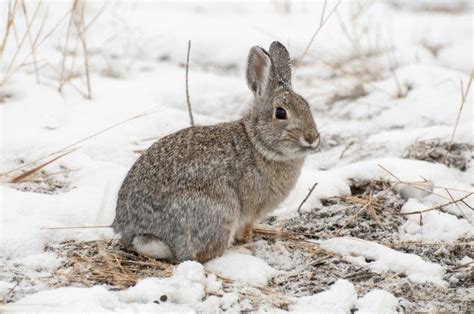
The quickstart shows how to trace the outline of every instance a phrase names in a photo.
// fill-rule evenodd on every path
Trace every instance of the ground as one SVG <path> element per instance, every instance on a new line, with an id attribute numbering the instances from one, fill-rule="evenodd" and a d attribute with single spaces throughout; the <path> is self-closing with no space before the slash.
<path id="1" fill-rule="evenodd" d="M 351 1 L 291 1 L 203 3 L 101 2 L 33 2 L 11 1 L 0 4 L 0 112 L 1 116 L 0 185 L 1 210 L 0 285 L 1 311 L 234 311 L 406 312 L 419 311 L 472 312 L 473 240 L 474 202 L 472 61 L 472 2 L 460 1 Z M 191 43 L 189 69 L 189 92 L 195 123 L 202 125 L 237 119 L 250 107 L 251 94 L 244 81 L 247 52 L 254 44 L 267 48 L 274 39 L 286 44 L 293 59 L 293 88 L 308 100 L 323 140 L 319 152 L 307 158 L 300 178 L 287 200 L 256 225 L 251 243 L 229 248 L 224 255 L 207 263 L 164 261 L 138 255 L 123 246 L 111 230 L 118 188 L 131 165 L 153 141 L 189 125 L 185 78 L 188 39 Z"/>

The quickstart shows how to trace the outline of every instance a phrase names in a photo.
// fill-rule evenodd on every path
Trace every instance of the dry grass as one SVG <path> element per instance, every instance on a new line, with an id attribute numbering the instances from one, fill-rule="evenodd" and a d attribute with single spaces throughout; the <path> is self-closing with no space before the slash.
<path id="1" fill-rule="evenodd" d="M 80 140 L 61 148 L 58 150 L 36 159 L 23 164 L 8 171 L 0 174 L 0 179 L 8 181 L 12 183 L 17 183 L 25 180 L 39 171 L 63 157 L 79 149 L 81 144 L 106 132 L 130 121 L 144 117 L 154 113 L 159 109 L 156 109 L 148 111 L 133 116 L 94 133 Z M 29 170 L 24 171 L 25 168 Z"/>
<path id="2" fill-rule="evenodd" d="M 456 119 L 454 126 L 453 131 L 450 138 L 448 147 L 444 160 L 445 162 L 451 149 L 456 131 L 458 126 L 459 122 L 467 97 L 469 94 L 474 76 L 474 70 L 472 70 L 469 79 L 466 89 L 464 89 L 463 81 L 461 80 L 460 86 L 461 92 L 461 102 Z"/>
<path id="3" fill-rule="evenodd" d="M 429 52 L 430 52 L 433 57 L 436 58 L 438 57 L 440 52 L 448 46 L 447 44 L 436 43 L 432 43 L 430 42 L 426 39 L 422 39 L 420 42 L 420 46 L 421 46 Z"/>
<path id="4" fill-rule="evenodd" d="M 54 252 L 63 258 L 63 263 L 53 274 L 56 282 L 53 287 L 67 286 L 73 283 L 77 283 L 89 287 L 99 284 L 103 284 L 108 285 L 114 288 L 124 289 L 134 285 L 141 279 L 148 277 L 168 277 L 172 275 L 174 263 L 159 260 L 134 253 L 125 249 L 123 245 L 118 241 L 114 240 L 106 241 L 107 240 L 86 242 L 70 241 L 65 243 L 58 247 L 49 247 L 47 250 Z"/>
<path id="5" fill-rule="evenodd" d="M 324 26 L 337 9 L 341 3 L 342 1 L 343 0 L 338 1 L 338 2 L 326 16 L 326 14 L 327 0 L 325 0 L 323 6 L 322 12 L 320 18 L 319 24 L 315 31 L 312 35 L 306 47 L 301 55 L 297 60 L 295 63 L 293 71 L 294 76 L 297 70 L 302 64 L 303 60 L 307 54 L 313 43 L 315 39 Z"/>
<path id="6" fill-rule="evenodd" d="M 55 288 L 69 286 L 74 284 L 89 287 L 96 285 L 106 285 L 113 289 L 125 289 L 133 286 L 142 279 L 150 277 L 166 278 L 171 276 L 177 263 L 173 261 L 167 261 L 141 255 L 127 249 L 117 240 L 100 240 L 87 242 L 75 241 L 69 241 L 55 247 L 48 247 L 47 250 L 55 253 L 62 258 L 62 263 L 54 272 L 52 277 L 47 279 L 49 285 Z M 231 292 L 238 287 L 238 292 L 241 298 L 249 298 L 256 311 L 263 300 L 273 306 L 283 309 L 287 309 L 290 300 L 278 290 L 264 287 L 242 286 L 231 279 L 218 274 L 214 274 L 221 280 L 224 292 Z M 220 294 L 206 292 L 207 296 L 212 295 L 223 296 Z"/>
<path id="7" fill-rule="evenodd" d="M 82 0 L 74 0 L 72 3 L 71 13 L 62 52 L 62 59 L 59 74 L 59 82 L 58 91 L 61 92 L 66 84 L 70 84 L 73 79 L 84 78 L 86 83 L 86 91 L 76 87 L 73 87 L 77 90 L 87 99 L 91 99 L 92 97 L 89 61 L 89 53 L 87 47 L 86 32 L 87 28 L 91 24 L 85 25 L 85 13 L 86 1 Z M 81 44 L 83 61 L 83 72 L 79 72 L 75 70 L 76 57 L 79 53 L 79 44 Z M 73 33 L 75 37 L 74 49 L 72 51 L 72 59 L 70 62 L 70 67 L 66 74 L 67 61 L 69 58 L 69 43 Z M 102 13 L 103 8 L 99 11 L 98 16 Z M 96 16 L 92 21 L 95 21 Z"/>
<path id="8" fill-rule="evenodd" d="M 16 37 L 14 37 L 17 45 L 8 63 L 3 76 L 0 82 L 0 86 L 3 86 L 8 81 L 15 71 L 14 70 L 23 47 L 28 38 L 30 40 L 31 52 L 34 57 L 34 63 L 36 67 L 36 56 L 35 52 L 36 50 L 32 38 L 32 27 L 37 18 L 39 10 L 42 6 L 42 2 L 40 0 L 37 4 L 33 14 L 30 19 L 28 16 L 25 2 L 16 0 L 13 2 L 10 0 L 9 5 L 6 29 L 4 37 L 2 40 L 1 52 L 0 56 L 4 57 L 5 48 L 8 42 L 9 35 L 12 31 L 16 35 L 15 20 L 18 15 L 19 10 L 17 9 L 20 5 L 23 9 L 23 13 L 26 24 L 26 29 L 18 42 Z"/>
<path id="9" fill-rule="evenodd" d="M 189 117 L 190 119 L 190 125 L 194 127 L 194 120 L 190 98 L 189 91 L 189 65 L 191 46 L 191 42 L 189 39 L 188 43 L 187 56 L 186 61 L 186 65 L 185 70 L 186 68 L 185 77 L 185 83 L 186 99 Z"/>
<path id="10" fill-rule="evenodd" d="M 96 15 L 86 22 L 85 12 L 86 0 L 73 0 L 71 7 L 46 34 L 43 34 L 45 25 L 48 18 L 48 4 L 42 1 L 30 2 L 23 0 L 9 0 L 8 7 L 7 19 L 3 36 L 0 40 L 0 56 L 7 60 L 5 69 L 0 75 L 0 87 L 5 85 L 23 67 L 33 66 L 37 83 L 41 83 L 40 76 L 43 69 L 50 69 L 58 74 L 58 89 L 61 93 L 67 83 L 87 100 L 92 98 L 90 75 L 89 56 L 87 45 L 87 31 L 103 12 L 107 4 L 103 5 Z M 61 59 L 58 65 L 54 62 L 50 62 L 50 56 L 42 57 L 38 55 L 38 48 L 51 37 L 69 19 L 69 23 L 66 28 L 64 44 L 61 50 Z M 76 60 L 78 55 L 82 55 L 82 70 L 76 69 Z M 71 81 L 85 80 L 83 87 Z M 14 49 L 6 50 L 7 46 L 17 45 Z M 24 28 L 19 28 L 22 21 L 24 19 Z M 75 46 L 72 50 L 70 46 Z M 73 40 L 74 44 L 70 45 Z"/>

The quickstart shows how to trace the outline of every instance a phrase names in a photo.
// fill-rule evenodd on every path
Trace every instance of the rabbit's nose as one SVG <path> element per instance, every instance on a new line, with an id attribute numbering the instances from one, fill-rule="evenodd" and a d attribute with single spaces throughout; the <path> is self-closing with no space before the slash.
<path id="1" fill-rule="evenodd" d="M 310 145 L 312 145 L 316 140 L 318 136 L 317 135 L 315 132 L 306 132 L 308 133 L 304 134 L 304 140 Z"/>

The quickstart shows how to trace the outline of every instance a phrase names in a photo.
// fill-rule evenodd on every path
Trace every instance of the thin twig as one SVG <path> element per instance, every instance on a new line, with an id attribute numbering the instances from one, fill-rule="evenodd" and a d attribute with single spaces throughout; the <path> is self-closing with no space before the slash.
<path id="1" fill-rule="evenodd" d="M 0 81 L 0 86 L 3 86 L 9 78 L 10 77 L 10 73 L 14 65 L 23 45 L 25 41 L 28 37 L 28 32 L 25 32 L 19 43 L 13 56 L 6 69 L 5 74 L 1 82 Z M 40 7 L 38 3 L 31 19 L 27 25 L 27 29 L 31 29 L 31 26 L 34 20 L 35 20 Z"/>
<path id="2" fill-rule="evenodd" d="M 12 6 L 12 0 L 10 0 L 8 6 L 8 15 L 7 19 L 6 26 L 5 34 L 3 38 L 2 43 L 0 46 L 0 55 L 4 55 L 3 54 L 7 41 L 10 31 L 10 29 L 12 29 L 14 18 L 15 17 L 18 4 L 18 0 L 13 1 L 13 9 Z"/>
<path id="3" fill-rule="evenodd" d="M 318 182 L 315 182 L 311 188 L 309 190 L 307 194 L 300 204 L 297 209 L 297 213 L 300 213 L 300 211 L 302 207 L 308 199 L 318 184 Z"/>
<path id="4" fill-rule="evenodd" d="M 474 75 L 474 70 L 472 70 L 470 76 L 467 87 L 466 86 L 466 91 L 464 91 L 462 79 L 461 82 L 461 103 L 456 119 L 454 127 L 445 156 L 444 157 L 443 163 L 446 163 L 447 159 L 453 143 L 454 138 L 459 122 L 464 105 L 470 90 L 472 83 Z"/>
<path id="5" fill-rule="evenodd" d="M 348 143 L 341 153 L 339 157 L 339 159 L 342 159 L 344 155 L 351 146 L 355 144 L 355 141 L 352 141 Z"/>
<path id="6" fill-rule="evenodd" d="M 78 1 L 74 0 L 72 5 L 71 14 L 68 26 L 66 33 L 66 36 L 64 45 L 62 53 L 62 59 L 60 71 L 60 79 L 59 77 L 60 84 L 58 89 L 60 93 L 62 90 L 64 75 L 65 66 L 68 53 L 68 45 L 71 31 L 73 23 L 74 17 L 74 13 L 76 12 L 76 8 Z"/>
<path id="7" fill-rule="evenodd" d="M 461 214 L 466 220 L 472 224 L 472 223 L 469 218 L 465 215 L 464 211 L 462 210 L 460 204 L 459 206 L 458 202 L 455 202 L 455 200 L 451 193 L 450 193 L 448 189 L 445 189 L 445 191 L 449 196 L 456 206 L 461 213 Z"/>
<path id="8" fill-rule="evenodd" d="M 186 91 L 186 98 L 188 109 L 188 110 L 190 121 L 191 126 L 194 126 L 194 120 L 192 110 L 189 93 L 189 85 L 188 81 L 189 69 L 189 64 L 191 45 L 191 40 L 189 40 L 188 43 L 187 55 L 186 64 L 185 83 Z"/>
<path id="9" fill-rule="evenodd" d="M 75 148 L 60 155 L 36 167 L 18 176 L 17 176 L 10 181 L 10 183 L 18 183 L 25 180 L 28 177 L 39 171 L 48 165 L 61 158 L 77 150 L 79 148 Z"/>
<path id="10" fill-rule="evenodd" d="M 324 16 L 326 9 L 327 0 L 325 0 L 321 17 L 319 25 L 311 37 L 303 53 L 300 57 L 296 63 L 294 67 L 294 73 L 296 73 L 297 68 L 301 65 L 304 58 L 308 52 L 313 43 L 313 42 L 316 37 L 328 20 L 336 10 L 340 4 L 341 4 L 342 0 L 339 0 L 337 4 L 336 4 L 328 15 L 328 16 L 324 18 Z"/>
<path id="11" fill-rule="evenodd" d="M 386 172 L 391 176 L 400 184 L 404 184 L 409 186 L 415 189 L 437 196 L 444 199 L 449 199 L 448 197 L 427 189 L 420 186 L 424 182 L 418 182 L 420 183 L 414 182 L 409 182 L 403 181 L 398 177 L 382 165 L 378 164 L 377 166 L 379 167 Z"/>
<path id="12" fill-rule="evenodd" d="M 6 294 L 4 295 L 0 301 L 1 302 L 6 302 L 8 296 L 19 286 L 20 282 L 21 281 L 17 280 L 14 286 L 8 290 Z"/>
<path id="13" fill-rule="evenodd" d="M 80 11 L 80 20 L 76 22 L 76 26 L 83 50 L 84 63 L 86 79 L 87 93 L 87 97 L 88 99 L 92 99 L 91 88 L 89 68 L 88 53 L 86 41 L 85 27 L 84 22 L 85 6 L 85 2 L 86 1 L 82 0 L 82 5 Z"/>
<path id="14" fill-rule="evenodd" d="M 458 202 L 461 202 L 472 195 L 474 192 L 472 193 L 470 193 L 456 200 L 453 200 L 436 206 L 426 209 L 418 211 L 405 213 L 400 213 L 399 215 L 405 216 L 408 215 L 419 214 L 435 210 L 439 210 L 445 207 Z"/>
<path id="15" fill-rule="evenodd" d="M 0 176 L 5 176 L 11 173 L 22 169 L 28 166 L 38 162 L 47 158 L 54 155 L 59 154 L 73 147 L 90 139 L 108 131 L 125 123 L 134 120 L 151 114 L 159 110 L 157 109 L 139 114 L 127 119 L 120 122 L 114 124 L 106 128 L 92 134 L 84 138 L 66 146 L 56 151 L 32 161 L 24 164 L 16 168 L 12 169 L 5 173 L 1 173 Z"/>
<path id="16" fill-rule="evenodd" d="M 75 229 L 94 229 L 107 228 L 111 228 L 111 226 L 96 225 L 92 225 L 90 226 L 77 226 L 59 227 L 48 227 L 40 228 L 40 230 L 58 230 Z"/>
<path id="17" fill-rule="evenodd" d="M 40 83 L 39 73 L 38 70 L 36 54 L 36 50 L 34 46 L 34 42 L 32 38 L 28 20 L 28 15 L 25 0 L 23 0 L 22 3 L 22 9 L 24 14 L 25 22 L 27 29 L 28 38 L 32 55 L 35 72 L 36 79 L 38 84 Z M 42 1 L 39 1 L 38 6 L 39 7 L 42 3 Z"/>

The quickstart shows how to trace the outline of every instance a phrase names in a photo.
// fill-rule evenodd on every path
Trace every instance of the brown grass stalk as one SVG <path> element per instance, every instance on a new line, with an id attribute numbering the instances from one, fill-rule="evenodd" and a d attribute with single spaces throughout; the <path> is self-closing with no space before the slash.
<path id="1" fill-rule="evenodd" d="M 39 171 L 48 165 L 61 158 L 73 152 L 79 148 L 75 148 L 60 155 L 53 158 L 54 159 L 49 160 L 30 170 L 29 170 L 22 174 L 13 178 L 10 182 L 11 183 L 18 183 L 25 180 L 27 178 Z"/>
<path id="2" fill-rule="evenodd" d="M 411 212 L 405 213 L 400 213 L 399 215 L 405 216 L 407 215 L 420 214 L 431 211 L 436 210 L 440 210 L 447 206 L 460 202 L 464 201 L 467 198 L 474 194 L 474 192 L 472 193 L 470 193 L 456 200 L 454 200 L 438 205 L 434 206 L 430 208 L 418 211 Z"/>
<path id="3" fill-rule="evenodd" d="M 462 79 L 460 84 L 461 90 L 461 102 L 454 126 L 447 149 L 446 153 L 444 157 L 444 162 L 445 164 L 452 146 L 455 134 L 456 133 L 459 122 L 465 102 L 470 91 L 470 90 L 474 76 L 474 70 L 471 70 L 471 72 L 466 90 L 464 92 L 464 89 Z"/>
<path id="4" fill-rule="evenodd" d="M 62 59 L 60 71 L 60 75 L 59 79 L 60 83 L 58 90 L 61 92 L 62 91 L 64 76 L 65 65 L 68 53 L 68 45 L 71 31 L 78 1 L 74 0 L 72 6 L 71 13 L 66 34 L 65 41 L 62 53 Z"/>
<path id="5" fill-rule="evenodd" d="M 15 17 L 19 1 L 15 0 L 13 3 L 13 8 L 12 5 L 12 0 L 9 0 L 8 9 L 8 13 L 5 30 L 5 34 L 2 40 L 2 42 L 0 46 L 0 56 L 3 55 L 4 50 L 11 30 L 13 26 L 14 17 Z"/>
<path id="6" fill-rule="evenodd" d="M 423 184 L 427 182 L 427 179 L 423 182 L 409 182 L 403 181 L 398 177 L 382 165 L 378 164 L 378 166 L 397 181 L 396 183 L 401 184 L 407 185 L 415 189 L 437 196 L 444 199 L 449 199 L 449 198 L 445 196 L 438 193 L 436 193 L 423 187 Z"/>
<path id="7" fill-rule="evenodd" d="M 460 202 L 456 202 L 453 196 L 448 189 L 445 189 L 446 193 L 448 194 L 450 198 L 454 203 L 457 208 L 460 212 L 463 218 L 465 218 L 468 222 L 472 224 L 471 220 L 467 217 L 459 204 L 458 203 Z M 462 203 L 465 200 L 461 200 Z"/>
<path id="8" fill-rule="evenodd" d="M 92 99 L 91 87 L 89 67 L 89 60 L 87 46 L 85 28 L 84 18 L 85 12 L 85 0 L 76 0 L 81 2 L 81 7 L 80 12 L 79 21 L 75 21 L 78 32 L 79 38 L 82 45 L 85 73 L 86 78 L 87 94 L 87 99 Z"/>
<path id="9" fill-rule="evenodd" d="M 302 207 L 308 199 L 313 192 L 316 187 L 318 184 L 318 182 L 315 182 L 311 188 L 309 190 L 307 194 L 300 204 L 297 209 L 297 213 L 300 213 L 300 211 Z"/>
<path id="10" fill-rule="evenodd" d="M 59 154 L 63 153 L 63 152 L 72 148 L 77 145 L 87 141 L 114 128 L 133 120 L 147 116 L 159 110 L 154 108 L 154 110 L 148 111 L 131 117 L 127 119 L 120 122 L 114 124 L 106 128 L 92 134 L 82 139 L 77 141 L 49 154 L 10 170 L 4 173 L 0 174 L 0 176 L 7 176 L 13 172 L 18 171 L 24 168 L 37 163 L 49 157 Z"/>
<path id="11" fill-rule="evenodd" d="M 22 48 L 24 43 L 28 37 L 28 33 L 30 32 L 32 24 L 36 18 L 38 12 L 40 7 L 41 2 L 39 2 L 30 20 L 28 21 L 27 26 L 27 30 L 19 42 L 11 60 L 10 60 L 6 69 L 5 72 L 4 76 L 1 82 L 0 81 L 0 86 L 3 86 L 7 81 L 11 75 L 10 74 L 11 71 L 16 62 L 16 60 Z"/>
<path id="12" fill-rule="evenodd" d="M 75 226 L 57 227 L 46 227 L 40 229 L 42 230 L 58 230 L 77 229 L 98 229 L 111 228 L 111 226 L 97 225 L 91 225 L 87 226 Z"/>
<path id="13" fill-rule="evenodd" d="M 311 37 L 305 49 L 300 57 L 297 61 L 294 67 L 294 74 L 295 74 L 299 66 L 302 64 L 303 60 L 307 54 L 314 41 L 316 37 L 327 22 L 339 6 L 343 0 L 339 0 L 338 2 L 333 8 L 327 16 L 325 16 L 326 7 L 327 3 L 327 0 L 325 0 L 323 7 L 323 10 L 321 15 L 319 24 L 315 31 Z"/>
<path id="14" fill-rule="evenodd" d="M 189 79 L 188 81 L 189 73 L 189 64 L 190 56 L 191 44 L 191 40 L 188 41 L 187 55 L 186 64 L 185 81 L 186 99 L 188 110 L 190 121 L 191 126 L 194 126 L 194 119 L 193 115 L 192 110 L 189 93 Z"/>
<path id="15" fill-rule="evenodd" d="M 28 13 L 27 8 L 25 2 L 25 0 L 23 0 L 22 3 L 22 8 L 25 21 L 25 24 L 27 28 L 27 33 L 31 51 L 35 72 L 36 80 L 38 84 L 40 83 L 39 70 L 38 72 L 37 60 L 36 51 L 32 37 L 30 29 L 28 26 Z M 38 9 L 41 4 L 43 4 L 41 0 L 38 3 Z"/>

